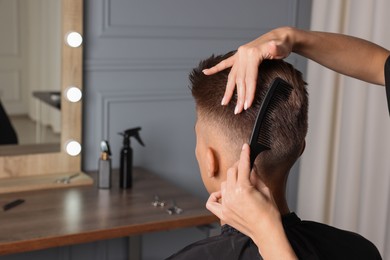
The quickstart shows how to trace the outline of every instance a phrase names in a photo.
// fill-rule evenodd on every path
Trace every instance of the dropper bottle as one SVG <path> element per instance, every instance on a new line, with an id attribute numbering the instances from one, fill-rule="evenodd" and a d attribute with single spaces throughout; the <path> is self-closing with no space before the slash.
<path id="1" fill-rule="evenodd" d="M 140 137 L 139 132 L 141 130 L 141 126 L 136 128 L 128 129 L 123 132 L 124 133 L 118 133 L 123 136 L 123 146 L 120 153 L 120 188 L 124 189 L 128 189 L 132 187 L 132 183 L 133 175 L 132 171 L 133 169 L 133 153 L 132 149 L 130 145 L 130 138 L 133 137 L 143 146 L 145 146 Z"/>
<path id="2" fill-rule="evenodd" d="M 111 158 L 110 160 L 111 152 L 110 147 L 108 141 L 104 140 L 100 143 L 101 149 L 101 157 L 99 158 L 99 162 L 98 183 L 98 188 L 103 189 L 110 189 L 111 187 Z"/>

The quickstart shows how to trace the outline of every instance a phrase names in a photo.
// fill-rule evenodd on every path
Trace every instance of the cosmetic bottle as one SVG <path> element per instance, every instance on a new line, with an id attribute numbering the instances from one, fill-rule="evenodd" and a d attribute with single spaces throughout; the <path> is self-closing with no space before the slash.
<path id="1" fill-rule="evenodd" d="M 141 126 L 136 128 L 128 129 L 123 132 L 124 133 L 118 133 L 123 136 L 123 146 L 120 153 L 120 188 L 124 189 L 128 189 L 132 187 L 133 173 L 132 175 L 133 165 L 133 151 L 130 145 L 131 141 L 130 138 L 133 137 L 143 146 L 145 146 L 140 137 L 139 132 L 141 130 Z"/>
<path id="2" fill-rule="evenodd" d="M 111 158 L 110 159 L 111 153 L 110 148 L 108 142 L 109 141 L 102 141 L 100 145 L 101 145 L 101 155 L 99 159 L 99 165 L 98 170 L 99 168 L 98 175 L 98 188 L 103 189 L 110 189 L 111 187 Z"/>

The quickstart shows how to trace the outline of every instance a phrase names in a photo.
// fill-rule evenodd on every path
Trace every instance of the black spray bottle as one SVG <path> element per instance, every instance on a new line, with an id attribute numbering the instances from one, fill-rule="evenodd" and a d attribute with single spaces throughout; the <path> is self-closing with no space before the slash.
<path id="1" fill-rule="evenodd" d="M 134 128 L 126 130 L 122 133 L 118 133 L 123 136 L 123 146 L 121 150 L 120 157 L 120 188 L 125 189 L 131 188 L 132 186 L 132 180 L 133 176 L 132 172 L 133 168 L 133 152 L 131 147 L 130 146 L 130 138 L 133 137 L 143 146 L 145 146 L 140 137 L 139 132 L 141 129 L 141 127 L 136 127 L 138 128 Z"/>

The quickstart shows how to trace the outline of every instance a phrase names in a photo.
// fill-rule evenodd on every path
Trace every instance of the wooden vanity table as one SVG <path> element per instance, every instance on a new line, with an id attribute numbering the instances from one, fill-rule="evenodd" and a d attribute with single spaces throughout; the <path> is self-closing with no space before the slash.
<path id="1" fill-rule="evenodd" d="M 107 239 L 123 237 L 157 231 L 210 224 L 216 222 L 217 218 L 206 209 L 204 202 L 156 175 L 141 168 L 134 168 L 134 188 L 127 190 L 120 190 L 116 179 L 112 180 L 115 185 L 109 190 L 98 189 L 95 184 L 91 186 L 63 188 L 62 189 L 33 191 L 5 194 L 0 196 L 0 205 L 18 199 L 24 199 L 25 203 L 6 211 L 0 211 L 0 255 L 16 253 Z M 180 214 L 169 215 L 166 211 L 172 204 L 172 199 L 184 211 Z M 156 194 L 168 204 L 164 207 L 154 207 L 152 203 Z M 96 173 L 89 174 L 96 180 Z M 113 176 L 118 176 L 117 172 L 113 172 Z"/>

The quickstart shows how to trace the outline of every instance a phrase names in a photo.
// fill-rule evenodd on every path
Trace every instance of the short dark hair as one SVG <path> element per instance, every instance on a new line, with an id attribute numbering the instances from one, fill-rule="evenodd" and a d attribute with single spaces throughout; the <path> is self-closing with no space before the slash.
<path id="1" fill-rule="evenodd" d="M 266 92 L 276 77 L 280 77 L 293 86 L 293 90 L 287 102 L 281 104 L 277 112 L 271 115 L 273 124 L 272 124 L 270 137 L 271 145 L 271 150 L 262 153 L 255 162 L 257 166 L 262 167 L 274 166 L 287 161 L 294 162 L 300 155 L 303 143 L 307 132 L 308 124 L 308 94 L 306 88 L 306 84 L 302 77 L 302 73 L 294 68 L 292 65 L 282 60 L 264 60 L 259 66 L 257 83 L 255 97 L 251 108 L 237 115 L 233 115 L 237 100 L 236 92 L 228 105 L 222 106 L 221 101 L 224 94 L 230 69 L 226 69 L 213 75 L 205 76 L 202 70 L 213 66 L 234 54 L 234 51 L 224 55 L 216 56 L 212 55 L 211 57 L 200 62 L 198 67 L 192 70 L 189 77 L 191 85 L 190 89 L 195 100 L 198 116 L 217 127 L 218 127 L 220 132 L 233 142 L 234 146 L 232 150 L 240 151 L 241 146 L 244 142 L 248 142 L 255 122 L 258 111 Z"/>

